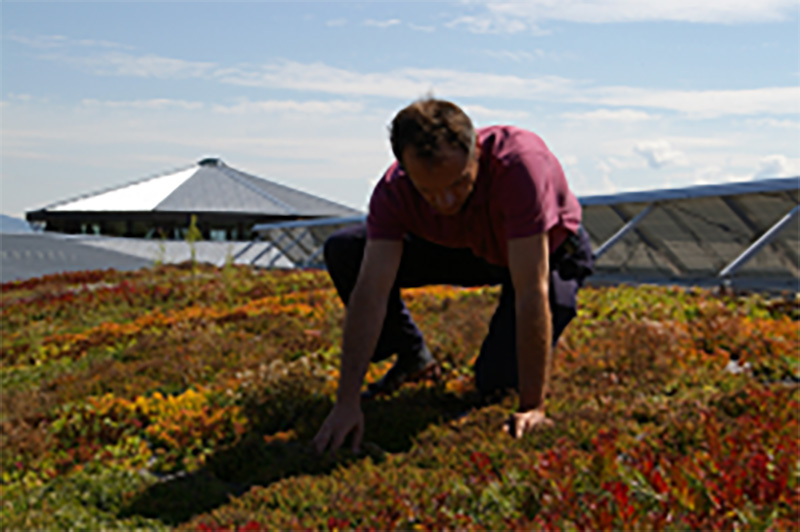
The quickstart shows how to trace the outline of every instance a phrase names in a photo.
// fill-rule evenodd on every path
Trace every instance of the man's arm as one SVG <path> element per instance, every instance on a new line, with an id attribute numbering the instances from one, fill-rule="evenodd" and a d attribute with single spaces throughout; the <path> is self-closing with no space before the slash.
<path id="1" fill-rule="evenodd" d="M 550 423 L 545 416 L 544 402 L 549 376 L 552 335 L 552 326 L 549 302 L 549 250 L 547 233 L 543 233 L 528 237 L 509 240 L 509 267 L 515 292 L 515 301 L 519 382 L 519 411 L 511 416 L 508 428 L 513 436 L 519 437 L 538 425 Z"/>
<path id="2" fill-rule="evenodd" d="M 314 446 L 321 454 L 328 446 L 333 453 L 341 446 L 348 434 L 353 433 L 353 449 L 358 450 L 363 432 L 363 417 L 360 406 L 360 390 L 369 362 L 377 343 L 384 322 L 390 291 L 396 279 L 402 254 L 403 241 L 368 240 L 358 278 L 349 299 L 344 326 L 341 369 L 336 403 L 314 439 Z"/>

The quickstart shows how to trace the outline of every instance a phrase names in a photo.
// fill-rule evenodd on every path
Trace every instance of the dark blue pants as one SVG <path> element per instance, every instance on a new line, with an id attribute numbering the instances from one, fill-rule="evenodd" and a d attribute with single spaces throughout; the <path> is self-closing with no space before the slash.
<path id="1" fill-rule="evenodd" d="M 397 279 L 390 293 L 386 317 L 372 360 L 380 361 L 394 354 L 414 354 L 423 347 L 423 337 L 400 296 L 400 289 L 439 284 L 465 286 L 502 285 L 499 304 L 491 320 L 488 333 L 482 345 L 475 367 L 477 388 L 483 393 L 518 386 L 518 373 L 516 353 L 516 329 L 514 292 L 508 268 L 493 265 L 477 257 L 468 249 L 447 248 L 409 234 L 405 239 L 402 257 Z M 366 227 L 362 224 L 342 229 L 334 234 L 325 242 L 324 255 L 329 274 L 343 302 L 347 305 L 358 275 L 366 243 Z M 557 271 L 552 271 L 549 291 L 553 328 L 553 347 L 567 325 L 576 314 L 575 298 L 582 279 L 563 280 Z M 588 236 L 583 239 L 583 246 L 589 246 Z"/>

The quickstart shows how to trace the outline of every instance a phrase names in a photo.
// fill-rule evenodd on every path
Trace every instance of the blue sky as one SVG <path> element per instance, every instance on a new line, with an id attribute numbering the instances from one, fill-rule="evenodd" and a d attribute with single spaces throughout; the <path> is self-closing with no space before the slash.
<path id="1" fill-rule="evenodd" d="M 238 169 L 363 209 L 372 187 L 392 158 L 385 129 L 396 111 L 426 93 L 453 100 L 466 109 L 478 126 L 507 122 L 538 132 L 560 159 L 578 196 L 711 183 L 800 175 L 800 20 L 796 0 L 596 0 L 562 0 L 430 2 L 20 2 L 2 1 L 2 163 L 0 179 L 0 212 L 16 216 L 58 201 L 183 167 L 213 154 Z"/>

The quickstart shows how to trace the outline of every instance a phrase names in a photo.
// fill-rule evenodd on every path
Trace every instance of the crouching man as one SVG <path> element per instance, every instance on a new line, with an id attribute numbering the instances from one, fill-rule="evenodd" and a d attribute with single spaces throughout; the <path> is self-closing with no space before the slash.
<path id="1" fill-rule="evenodd" d="M 372 192 L 366 224 L 342 230 L 329 237 L 324 250 L 327 269 L 347 309 L 343 337 L 341 371 L 336 403 L 312 442 L 317 452 L 336 451 L 350 434 L 353 450 L 358 450 L 364 433 L 361 398 L 391 393 L 403 384 L 440 370 L 400 297 L 400 288 L 439 284 L 469 286 L 501 284 L 501 297 L 474 368 L 478 391 L 487 395 L 499 389 L 517 388 L 520 408 L 509 416 L 505 428 L 516 438 L 549 421 L 544 410 L 552 350 L 562 332 L 576 314 L 576 293 L 584 278 L 592 272 L 593 258 L 589 240 L 581 226 L 581 207 L 567 184 L 561 165 L 537 134 L 511 126 L 491 126 L 475 130 L 469 118 L 455 103 L 426 97 L 401 110 L 391 122 L 390 139 L 396 162 L 390 166 Z M 368 364 L 394 355 L 398 357 L 384 377 L 360 393 Z"/>

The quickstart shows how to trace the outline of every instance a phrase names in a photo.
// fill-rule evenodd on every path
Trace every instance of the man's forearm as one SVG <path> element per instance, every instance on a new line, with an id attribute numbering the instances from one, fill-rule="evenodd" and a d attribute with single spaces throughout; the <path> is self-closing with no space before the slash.
<path id="1" fill-rule="evenodd" d="M 343 335 L 342 359 L 340 371 L 340 377 L 337 401 L 342 402 L 357 402 L 360 398 L 360 391 L 366 370 L 377 343 L 386 313 L 386 302 L 375 301 L 375 297 L 365 294 L 357 287 L 351 295 L 347 310 Z"/>
<path id="2" fill-rule="evenodd" d="M 523 297 L 517 297 L 516 311 L 517 349 L 519 380 L 520 410 L 532 410 L 543 406 L 549 378 L 552 334 L 552 326 L 547 292 L 538 291 Z"/>

